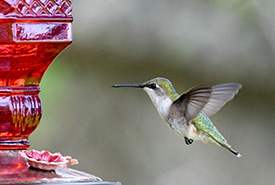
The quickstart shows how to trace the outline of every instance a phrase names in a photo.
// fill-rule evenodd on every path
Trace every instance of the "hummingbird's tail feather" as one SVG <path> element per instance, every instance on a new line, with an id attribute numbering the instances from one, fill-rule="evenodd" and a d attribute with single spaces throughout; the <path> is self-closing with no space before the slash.
<path id="1" fill-rule="evenodd" d="M 239 158 L 241 157 L 241 154 L 237 151 L 230 145 L 228 144 L 226 140 L 224 140 L 224 143 L 221 142 L 214 138 L 210 135 L 210 138 L 207 138 L 207 137 L 200 140 L 205 143 L 209 143 L 214 145 L 222 147 L 228 150 Z"/>
<path id="2" fill-rule="evenodd" d="M 232 147 L 229 145 L 225 145 L 221 143 L 216 140 L 217 143 L 221 145 L 219 146 L 221 146 L 227 149 L 232 153 L 238 157 L 239 159 L 241 156 L 241 154 Z"/>

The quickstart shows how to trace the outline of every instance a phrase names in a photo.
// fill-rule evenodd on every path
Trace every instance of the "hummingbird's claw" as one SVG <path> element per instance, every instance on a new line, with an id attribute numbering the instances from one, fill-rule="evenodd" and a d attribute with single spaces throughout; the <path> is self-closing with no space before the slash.
<path id="1" fill-rule="evenodd" d="M 185 141 L 186 144 L 189 145 L 193 143 L 193 139 L 189 139 L 186 137 L 184 137 Z"/>

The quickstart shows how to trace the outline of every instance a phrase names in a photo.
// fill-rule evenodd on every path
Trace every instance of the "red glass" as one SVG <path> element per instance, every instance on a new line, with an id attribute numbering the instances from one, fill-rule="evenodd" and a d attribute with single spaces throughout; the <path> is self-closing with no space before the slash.
<path id="1" fill-rule="evenodd" d="M 29 147 L 28 137 L 35 129 L 38 125 L 42 114 L 41 102 L 38 95 L 40 91 L 39 85 L 43 75 L 56 56 L 70 44 L 72 40 L 72 28 L 71 30 L 72 15 L 71 0 L 1 0 L 0 3 L 0 149 L 25 149 Z"/>

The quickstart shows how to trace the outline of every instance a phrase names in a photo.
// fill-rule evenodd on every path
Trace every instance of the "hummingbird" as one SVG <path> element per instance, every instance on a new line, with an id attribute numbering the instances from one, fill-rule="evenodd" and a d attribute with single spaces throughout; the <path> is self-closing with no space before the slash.
<path id="1" fill-rule="evenodd" d="M 238 157 L 242 155 L 234 149 L 226 140 L 214 125 L 209 117 L 216 113 L 218 111 L 237 94 L 242 85 L 237 83 L 226 83 L 213 86 L 198 85 L 191 88 L 185 92 L 179 95 L 175 90 L 172 84 L 168 79 L 162 77 L 158 77 L 139 84 L 119 84 L 111 86 L 116 88 L 123 87 L 127 87 L 142 88 L 149 96 L 163 121 L 167 123 L 169 127 L 185 140 L 186 145 L 192 144 L 194 140 L 199 140 L 205 143 L 209 143 L 226 148 L 231 152 Z"/>

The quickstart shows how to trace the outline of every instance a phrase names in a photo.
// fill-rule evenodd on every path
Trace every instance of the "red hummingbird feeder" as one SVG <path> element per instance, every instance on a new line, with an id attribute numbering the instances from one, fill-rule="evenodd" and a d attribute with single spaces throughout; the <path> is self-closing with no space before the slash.
<path id="1" fill-rule="evenodd" d="M 7 0 L 1 1 L 0 8 L 0 103 L 0 149 L 25 149 L 29 147 L 28 137 L 35 129 L 38 125 L 42 114 L 41 102 L 38 95 L 40 91 L 39 85 L 43 75 L 56 56 L 70 44 L 72 40 L 72 9 L 70 0 Z"/>
<path id="2" fill-rule="evenodd" d="M 67 168 L 62 168 L 53 172 L 48 172 L 34 169 L 29 167 L 27 160 L 20 155 L 21 151 L 27 149 L 30 145 L 28 139 L 31 133 L 35 130 L 39 123 L 42 115 L 41 101 L 38 95 L 40 91 L 39 84 L 45 72 L 57 55 L 72 43 L 72 4 L 71 0 L 0 0 L 0 184 L 18 184 L 80 182 L 92 182 L 100 180 L 97 177 Z"/>

